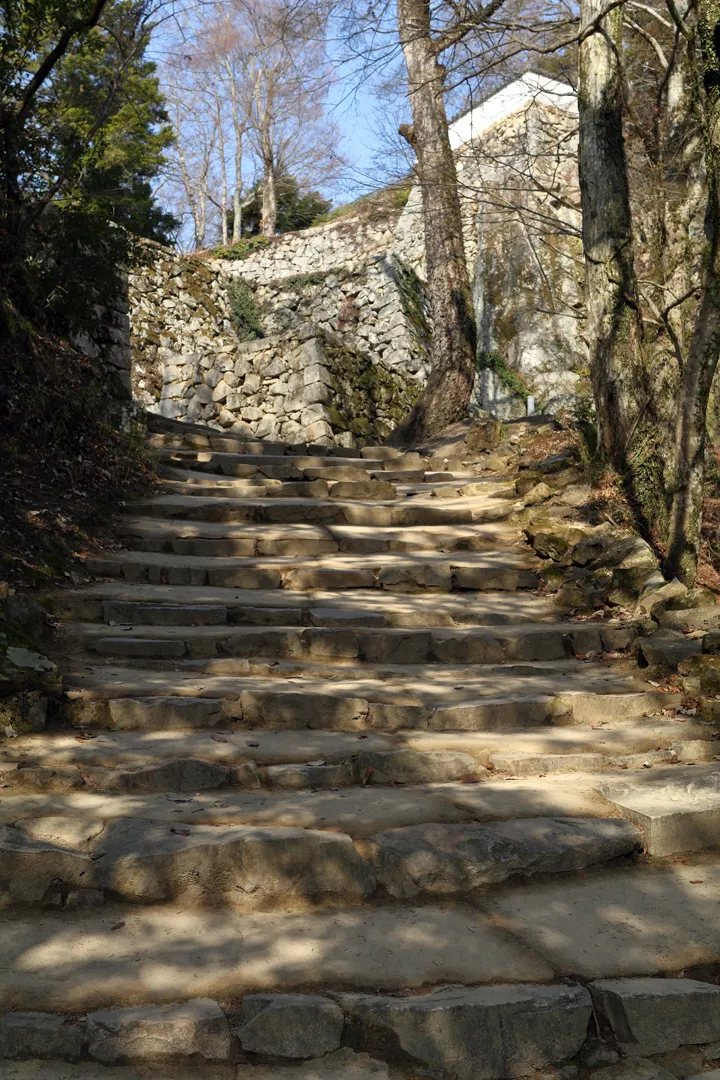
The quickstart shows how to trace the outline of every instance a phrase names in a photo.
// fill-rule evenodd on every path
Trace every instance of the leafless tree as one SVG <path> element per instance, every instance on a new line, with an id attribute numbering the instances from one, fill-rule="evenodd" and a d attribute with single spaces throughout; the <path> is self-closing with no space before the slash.
<path id="1" fill-rule="evenodd" d="M 590 365 L 600 441 L 604 454 L 621 472 L 625 470 L 627 450 L 637 416 L 639 370 L 642 333 L 634 255 L 634 239 L 624 135 L 622 49 L 623 3 L 609 5 L 607 0 L 582 0 L 579 58 L 579 158 Z"/>
<path id="2" fill-rule="evenodd" d="M 338 152 L 340 136 L 335 124 L 327 117 L 325 106 L 331 72 L 325 58 L 324 15 L 319 5 L 288 0 L 217 0 L 211 13 L 205 5 L 201 18 L 184 26 L 181 43 L 169 49 L 165 67 L 171 95 L 177 101 L 178 145 L 195 147 L 193 171 L 187 151 L 178 171 L 194 220 L 202 202 L 212 204 L 223 243 L 228 239 L 227 213 L 232 209 L 232 239 L 237 242 L 241 238 L 243 210 L 259 186 L 262 203 L 262 232 L 271 237 L 276 230 L 278 178 L 287 173 L 303 185 L 331 183 L 343 163 Z M 215 132 L 212 139 L 206 137 L 209 127 Z M 210 162 L 203 151 L 211 146 Z"/>

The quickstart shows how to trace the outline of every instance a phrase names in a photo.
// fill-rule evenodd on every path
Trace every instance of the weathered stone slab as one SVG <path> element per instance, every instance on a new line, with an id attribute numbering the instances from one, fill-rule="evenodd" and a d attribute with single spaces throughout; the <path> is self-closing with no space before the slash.
<path id="1" fill-rule="evenodd" d="M 717 848 L 720 836 L 720 768 L 711 767 L 711 771 L 700 771 L 696 768 L 674 768 L 670 773 L 666 772 L 656 779 L 650 774 L 643 774 L 634 779 L 600 784 L 596 790 L 626 818 L 642 830 L 648 852 L 652 855 L 661 856 L 684 852 L 689 853 Z"/>
<path id="2" fill-rule="evenodd" d="M 94 884 L 133 902 L 155 902 L 174 899 L 190 905 L 247 905 L 255 908 L 267 900 L 287 895 L 308 896 L 328 894 L 358 900 L 374 892 L 375 884 L 371 869 L 358 854 L 348 835 L 283 827 L 172 825 L 159 822 L 122 818 L 110 823 L 92 845 L 95 862 Z"/>
<path id="3" fill-rule="evenodd" d="M 391 784 L 397 782 L 405 784 L 416 784 L 449 781 L 467 776 L 480 778 L 489 774 L 470 754 L 451 751 L 416 751 L 409 748 L 385 752 L 362 752 L 357 755 L 357 767 L 359 778 L 370 784 Z"/>
<path id="4" fill-rule="evenodd" d="M 370 839 L 378 881 L 395 897 L 410 898 L 422 892 L 445 894 L 464 893 L 484 885 L 497 883 L 514 874 L 558 873 L 575 870 L 637 850 L 643 845 L 635 826 L 614 819 L 550 818 L 529 818 L 522 820 L 484 824 L 430 825 L 412 826 L 377 834 Z"/>
<path id="5" fill-rule="evenodd" d="M 339 1049 L 344 1023 L 343 1013 L 338 1004 L 328 998 L 311 995 L 262 994 L 245 996 L 242 1000 L 237 1023 L 233 1028 L 244 1050 L 262 1054 L 296 1059 L 317 1058 Z"/>
<path id="6" fill-rule="evenodd" d="M 456 988 L 408 998 L 376 997 L 361 995 L 337 995 L 347 1017 L 349 1038 L 352 1044 L 373 1050 L 388 1047 L 395 1060 L 433 1070 L 432 1075 L 451 1076 L 457 1080 L 490 1080 L 525 1075 L 540 1067 L 575 1055 L 584 1041 L 591 1012 L 590 994 L 581 986 L 555 986 L 502 985 L 482 988 Z"/>
<path id="7" fill-rule="evenodd" d="M 191 758 L 176 758 L 169 761 L 134 769 L 94 769 L 85 774 L 86 783 L 93 790 L 108 793 L 140 792 L 144 793 L 164 791 L 191 792 L 222 787 L 228 783 L 229 775 L 227 768 L 213 763 Z"/>
<path id="8" fill-rule="evenodd" d="M 149 1060 L 167 1058 L 197 1057 L 206 1061 L 222 1061 L 230 1059 L 230 1032 L 225 1015 L 217 1002 L 209 999 L 195 999 L 180 1004 L 165 1006 L 144 1006 L 98 1011 L 89 1014 L 85 1020 L 89 1054 L 104 1064 L 119 1064 L 132 1059 Z"/>
<path id="9" fill-rule="evenodd" d="M 212 728 L 225 723 L 220 702 L 214 699 L 171 697 L 150 697 L 146 698 L 120 698 L 112 699 L 106 704 L 109 717 L 108 727 L 121 731 Z M 86 723 L 84 710 L 78 710 L 80 723 Z"/>
<path id="10" fill-rule="evenodd" d="M 339 481 L 330 485 L 330 498 L 337 499 L 360 500 L 393 500 L 398 496 L 395 486 L 387 481 L 375 481 L 367 479 L 362 481 Z"/>
<path id="11" fill-rule="evenodd" d="M 84 875 L 89 876 L 93 866 L 91 859 L 84 853 L 30 837 L 21 829 L 3 824 L 0 828 L 0 909 L 18 905 L 36 905 L 43 901 L 55 882 L 61 882 L 70 887 L 79 888 L 88 883 Z"/>
<path id="12" fill-rule="evenodd" d="M 353 730 L 365 728 L 370 704 L 364 698 L 340 697 L 311 693 L 256 691 L 247 690 L 242 693 L 241 698 L 244 725 L 251 727 L 266 727 L 271 729 L 294 728 L 327 728 L 341 730 Z"/>
<path id="13" fill-rule="evenodd" d="M 579 879 L 528 885 L 522 890 L 514 890 L 486 903 L 490 913 L 523 942 L 546 958 L 560 975 L 576 974 L 588 978 L 612 978 L 676 972 L 693 965 L 716 962 L 720 956 L 720 862 L 713 860 L 693 865 L 688 861 L 663 868 L 637 867 L 619 873 L 617 869 Z"/>
<path id="14" fill-rule="evenodd" d="M 720 1038 L 720 986 L 688 979 L 659 979 L 650 977 L 600 980 L 591 984 L 590 989 L 596 1010 L 606 1019 L 623 1051 L 633 1057 L 644 1057 L 675 1049 L 681 1045 L 710 1043 Z"/>
<path id="15" fill-rule="evenodd" d="M 264 771 L 268 786 L 285 790 L 320 789 L 344 787 L 354 783 L 355 773 L 351 762 L 334 764 L 291 764 L 268 766 Z"/>
<path id="16" fill-rule="evenodd" d="M 40 1059 L 57 1059 L 75 1061 L 81 1056 L 84 1040 L 84 1028 L 82 1024 L 74 1024 L 66 1017 L 37 1012 L 7 1013 L 0 1021 L 0 1058 L 9 1059 L 31 1058 Z M 4 1066 L 0 1066 L 0 1075 L 3 1075 Z"/>

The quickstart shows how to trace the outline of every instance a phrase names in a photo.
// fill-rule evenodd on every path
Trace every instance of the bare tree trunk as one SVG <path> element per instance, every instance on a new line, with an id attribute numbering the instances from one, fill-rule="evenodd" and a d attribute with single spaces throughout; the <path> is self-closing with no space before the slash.
<path id="1" fill-rule="evenodd" d="M 269 131 L 264 127 L 262 135 L 262 151 L 263 167 L 262 190 L 262 215 L 261 230 L 263 235 L 270 237 L 275 235 L 277 216 L 277 182 L 273 149 Z"/>
<path id="2" fill-rule="evenodd" d="M 242 187 L 236 183 L 234 187 L 233 196 L 233 219 L 232 240 L 233 244 L 237 243 L 241 238 L 242 232 Z"/>
<path id="3" fill-rule="evenodd" d="M 413 410 L 392 433 L 388 441 L 400 444 L 417 443 L 463 418 L 473 387 L 476 359 L 476 333 L 471 290 L 464 250 L 460 201 L 455 163 L 450 144 L 443 92 L 444 69 L 438 61 L 436 47 L 431 35 L 430 12 L 425 0 L 398 0 L 398 26 L 408 73 L 408 85 L 413 122 L 412 127 L 400 129 L 417 155 L 417 173 L 422 193 L 429 298 L 433 321 L 430 374 L 426 388 Z"/>
<path id="4" fill-rule="evenodd" d="M 262 200 L 261 217 L 261 232 L 264 236 L 271 237 L 275 235 L 277 215 L 276 164 L 272 128 L 274 87 L 273 86 L 273 73 L 261 68 L 256 78 L 255 100 L 260 123 L 260 153 L 263 169 L 261 189 Z M 263 89 L 266 95 L 263 101 Z"/>
<path id="5" fill-rule="evenodd" d="M 687 585 L 693 585 L 696 578 L 701 536 L 708 397 L 720 354 L 720 131 L 720 58 L 718 51 L 720 28 L 717 0 L 699 0 L 698 6 L 702 71 L 706 92 L 706 114 L 704 121 L 708 186 L 705 230 L 706 236 L 702 273 L 701 298 L 695 321 L 691 343 L 682 376 L 675 431 L 675 449 L 672 473 L 672 497 L 665 568 L 667 574 L 676 576 Z"/>
<path id="6" fill-rule="evenodd" d="M 221 198 L 220 202 L 221 226 L 221 241 L 223 246 L 228 246 L 228 187 L 225 136 L 220 95 L 216 95 L 215 99 L 216 103 L 218 142 L 221 178 Z"/>
<path id="7" fill-rule="evenodd" d="M 235 143 L 234 165 L 235 173 L 235 179 L 233 191 L 233 216 L 232 239 L 233 243 L 237 243 L 242 237 L 242 217 L 243 205 L 242 201 L 243 187 L 242 171 L 243 159 L 243 141 L 245 133 L 245 128 L 241 119 L 236 74 L 232 67 L 232 63 L 228 61 L 227 67 L 230 84 L 231 98 L 231 105 Z"/>
<path id="8" fill-rule="evenodd" d="M 626 158 L 622 127 L 623 105 L 619 51 L 621 46 L 623 11 L 621 4 L 602 17 L 609 0 L 581 0 L 581 41 L 579 53 L 579 161 L 586 281 L 587 331 L 589 341 L 591 374 L 602 452 L 622 472 L 637 416 L 637 388 L 641 377 L 640 350 L 642 335 L 634 262 L 634 249 Z"/>

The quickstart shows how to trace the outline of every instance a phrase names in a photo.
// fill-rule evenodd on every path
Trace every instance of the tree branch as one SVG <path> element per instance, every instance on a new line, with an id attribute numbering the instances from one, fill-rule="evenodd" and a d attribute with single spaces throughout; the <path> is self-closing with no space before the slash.
<path id="1" fill-rule="evenodd" d="M 47 55 L 38 68 L 25 90 L 17 112 L 12 119 L 13 123 L 21 122 L 27 113 L 34 97 L 47 79 L 56 65 L 66 52 L 73 38 L 79 31 L 91 29 L 96 26 L 109 0 L 96 0 L 93 10 L 86 18 L 77 22 L 71 26 L 66 27 L 55 46 Z"/>

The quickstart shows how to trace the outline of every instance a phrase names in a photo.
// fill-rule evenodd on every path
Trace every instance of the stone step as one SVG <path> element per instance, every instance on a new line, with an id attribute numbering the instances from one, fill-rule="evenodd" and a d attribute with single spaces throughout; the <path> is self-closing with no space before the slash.
<path id="1" fill-rule="evenodd" d="M 543 982 L 553 978 L 553 968 L 469 906 L 445 903 L 437 905 L 392 904 L 380 907 L 253 913 L 225 910 L 195 912 L 178 910 L 178 905 L 137 907 L 130 918 L 124 907 L 110 905 L 97 910 L 9 913 L 4 917 L 5 932 L 0 937 L 0 966 L 5 974 L 0 985 L 0 1007 L 4 1010 L 48 1010 L 58 1013 L 100 1008 L 121 1002 L 137 1005 L 196 997 L 214 997 L 224 1001 L 255 991 L 327 988 L 397 991 L 448 983 Z"/>
<path id="2" fill-rule="evenodd" d="M 367 479 L 369 472 L 426 472 L 427 459 L 416 453 L 400 453 L 394 458 L 362 458 L 349 461 L 339 461 L 336 455 L 318 454 L 286 453 L 282 454 L 258 453 L 231 453 L 197 450 L 175 450 L 162 448 L 157 451 L 160 461 L 180 468 L 233 477 L 252 475 L 248 469 L 289 466 L 298 472 L 324 470 L 330 473 L 330 477 L 318 477 L 318 479 Z"/>
<path id="3" fill-rule="evenodd" d="M 248 439 L 240 435 L 212 428 L 208 425 L 172 420 L 155 414 L 145 413 L 148 432 L 147 444 L 154 449 L 170 448 L 181 449 L 210 449 L 220 452 L 259 455 L 297 455 L 320 454 L 335 458 L 362 459 L 362 450 L 334 445 L 298 443 L 288 443 L 258 439 Z M 392 448 L 379 447 L 376 451 L 378 457 L 385 459 Z M 392 456 L 398 456 L 402 451 L 395 451 Z"/>
<path id="4" fill-rule="evenodd" d="M 89 790 L 9 792 L 0 801 L 0 825 L 21 826 L 38 839 L 74 848 L 99 832 L 105 822 L 129 817 L 178 825 L 195 824 L 210 826 L 295 827 L 321 831 L 342 832 L 358 840 L 382 831 L 423 824 L 440 824 L 512 820 L 539 817 L 609 817 L 608 801 L 597 790 L 608 778 L 600 774 L 570 774 L 560 786 L 554 778 L 488 779 L 478 783 L 451 781 L 415 785 L 286 790 L 211 788 L 194 791 L 137 791 L 106 793 Z M 216 764 L 203 771 L 197 764 L 176 768 L 175 775 L 181 780 L 210 774 Z"/>
<path id="5" fill-rule="evenodd" d="M 69 893 L 78 906 L 110 898 L 136 904 L 177 902 L 188 908 L 238 907 L 252 912 L 289 898 L 359 903 L 376 894 L 402 899 L 435 894 L 456 897 L 519 875 L 568 873 L 642 850 L 641 832 L 632 823 L 614 818 L 530 818 L 507 822 L 411 825 L 371 835 L 361 852 L 345 833 L 280 826 L 214 825 L 130 817 L 109 815 L 102 827 L 80 841 L 78 816 L 46 822 L 41 818 L 0 827 L 0 852 L 8 878 L 0 884 L 0 908 L 63 906 Z"/>
<path id="6" fill-rule="evenodd" d="M 642 770 L 675 763 L 716 760 L 712 739 L 682 740 L 665 725 L 647 725 L 645 731 L 630 723 L 596 739 L 572 732 L 575 738 L 562 740 L 536 732 L 472 733 L 463 738 L 440 732 L 357 735 L 334 731 L 308 738 L 307 732 L 228 731 L 220 740 L 198 732 L 169 731 L 164 738 L 135 737 L 123 731 L 119 745 L 108 736 L 98 742 L 61 734 L 43 744 L 14 745 L 0 756 L 0 785 L 7 795 L 13 792 L 60 793 L 85 790 L 104 794 L 197 791 L 233 787 L 248 790 L 334 790 L 350 786 L 382 786 L 460 781 L 468 783 L 487 779 L 567 773 Z M 521 748 L 533 743 L 556 750 L 527 751 Z M 93 745 L 83 754 L 88 741 Z"/>
<path id="7" fill-rule="evenodd" d="M 50 731 L 5 741 L 0 759 L 0 772 L 5 790 L 50 790 L 55 776 L 62 783 L 63 770 L 75 771 L 79 777 L 92 768 L 123 772 L 172 766 L 174 773 L 167 785 L 170 789 L 206 782 L 183 764 L 189 758 L 225 768 L 250 763 L 257 767 L 293 765 L 312 767 L 313 761 L 335 766 L 359 759 L 358 776 L 368 784 L 422 783 L 463 777 L 438 776 L 438 755 L 447 754 L 464 759 L 464 770 L 491 765 L 496 776 L 520 774 L 517 765 L 534 757 L 537 767 L 533 775 L 544 772 L 548 758 L 573 764 L 572 772 L 595 772 L 596 768 L 577 767 L 579 758 L 616 762 L 631 754 L 639 760 L 657 753 L 674 753 L 680 762 L 688 755 L 712 754 L 716 744 L 707 728 L 699 724 L 681 725 L 667 718 L 620 719 L 601 727 L 582 724 L 565 727 L 543 727 L 497 732 L 460 732 L 401 729 L 389 733 L 327 731 L 302 728 L 277 731 L 238 729 L 224 731 L 220 740 L 207 730 L 167 729 L 155 731 L 98 731 L 93 739 L 78 739 L 77 733 Z M 134 787 L 155 782 L 155 790 L 166 778 L 137 775 Z M 223 782 L 243 784 L 242 776 L 226 776 Z M 255 770 L 249 770 L 247 787 L 251 784 Z"/>
<path id="8" fill-rule="evenodd" d="M 67 680 L 67 717 L 75 725 L 127 730 L 156 730 L 228 727 L 233 722 L 248 728 L 390 731 L 409 729 L 432 731 L 505 731 L 547 724 L 606 724 L 658 713 L 681 698 L 643 689 L 643 684 L 628 674 L 560 662 L 539 670 L 532 664 L 499 669 L 488 666 L 485 676 L 465 671 L 462 685 L 457 684 L 459 669 L 436 666 L 433 679 L 421 668 L 406 681 L 390 674 L 381 682 L 368 673 L 363 678 L 326 678 L 310 678 L 288 681 L 270 676 L 240 676 L 222 672 L 241 661 L 209 661 L 210 672 L 183 670 L 170 672 L 107 666 L 91 667 L 73 672 Z M 678 726 L 682 739 L 696 739 L 697 724 Z"/>
<path id="9" fill-rule="evenodd" d="M 655 770 L 650 773 L 610 781 L 599 786 L 598 790 L 615 811 L 642 828 L 649 854 L 661 856 L 720 849 L 720 765 L 716 762 L 712 766 Z"/>
<path id="10" fill-rule="evenodd" d="M 266 461 L 248 463 L 240 461 L 227 471 L 217 468 L 205 469 L 170 458 L 157 466 L 157 475 L 162 481 L 162 487 L 167 489 L 169 481 L 175 490 L 178 484 L 206 489 L 211 493 L 220 488 L 230 491 L 267 487 L 271 491 L 279 482 L 364 482 L 370 480 L 395 484 L 408 490 L 416 489 L 422 492 L 448 486 L 458 489 L 481 480 L 475 473 L 457 470 L 427 470 L 423 467 L 376 468 L 372 463 L 362 463 L 365 467 L 343 464 L 307 467 L 307 459 L 273 459 L 269 465 Z"/>
<path id="11" fill-rule="evenodd" d="M 468 500 L 497 499 L 516 500 L 515 489 L 511 483 L 493 478 L 458 480 L 451 483 L 425 480 L 422 475 L 406 474 L 397 483 L 388 481 L 386 473 L 379 473 L 363 481 L 331 482 L 321 479 L 309 479 L 302 473 L 294 473 L 286 466 L 275 466 L 272 479 L 259 474 L 254 478 L 232 480 L 205 473 L 187 473 L 174 468 L 159 466 L 156 494 L 164 497 L 179 496 L 195 499 L 271 499 L 342 500 L 382 506 L 407 507 L 410 499 L 412 505 L 425 504 L 437 511 L 438 502 L 461 509 Z"/>
<path id="12" fill-rule="evenodd" d="M 121 584 L 111 582 L 54 594 L 47 602 L 54 615 L 84 622 L 140 623 L 158 625 L 246 624 L 325 625 L 347 621 L 348 617 L 374 625 L 423 627 L 430 626 L 504 625 L 557 620 L 559 608 L 553 601 L 524 592 L 478 593 L 471 596 L 452 594 L 411 594 L 397 595 L 376 590 L 354 590 L 350 596 L 342 592 L 310 592 L 237 590 L 208 587 Z"/>
<path id="13" fill-rule="evenodd" d="M 401 552 L 427 550 L 460 551 L 487 550 L 490 546 L 523 548 L 516 543 L 516 531 L 497 524 L 478 524 L 463 526 L 418 526 L 409 528 L 330 524 L 310 525 L 291 523 L 269 526 L 265 524 L 179 521 L 156 518 L 126 518 L 120 520 L 116 532 L 136 550 L 217 556 L 238 555 L 296 555 L 319 554 L 338 551 L 365 554 L 392 551 Z"/>
<path id="14" fill-rule="evenodd" d="M 4 1010 L 74 1013 L 122 1003 L 137 1005 L 177 1000 L 179 988 L 186 999 L 203 995 L 226 1001 L 257 990 L 368 990 L 378 1003 L 377 988 L 391 994 L 446 984 L 541 983 L 576 972 L 585 980 L 674 974 L 693 964 L 714 963 L 720 949 L 720 912 L 716 900 L 720 884 L 720 862 L 706 858 L 666 867 L 609 868 L 579 877 L 502 889 L 477 906 L 452 901 L 414 906 L 406 902 L 375 907 L 253 913 L 229 910 L 178 912 L 177 905 L 137 907 L 129 918 L 125 907 L 110 905 L 96 910 L 6 913 L 0 944 L 0 1006 Z M 678 1003 L 671 995 L 655 1006 L 651 999 L 644 1007 L 657 1045 L 659 1032 L 683 1042 Z M 717 1007 L 713 1002 L 700 1041 L 716 1039 Z M 633 1029 L 641 1033 L 643 1013 L 628 1001 Z M 625 983 L 616 987 L 626 997 L 642 990 Z M 661 995 L 672 989 L 668 979 L 662 978 Z M 652 980 L 644 977 L 645 1002 Z M 667 1025 L 662 1024 L 663 1008 L 670 1009 Z M 700 1016 L 697 996 L 693 1003 L 693 1016 Z M 634 913 L 631 918 L 617 918 L 623 910 Z"/>
<path id="15" fill-rule="evenodd" d="M 384 527 L 388 526 L 461 525 L 505 521 L 515 509 L 515 503 L 499 491 L 496 497 L 491 491 L 487 496 L 462 499 L 401 498 L 392 502 L 334 498 L 299 498 L 275 497 L 271 499 L 231 497 L 218 488 L 216 497 L 196 496 L 188 494 L 160 495 L 128 503 L 127 509 L 134 515 L 194 521 L 227 522 L 231 523 L 260 522 L 271 524 L 303 523 L 310 524 L 342 524 Z"/>
<path id="16" fill-rule="evenodd" d="M 298 591 L 377 588 L 397 593 L 432 592 L 447 593 L 456 589 L 488 591 L 537 588 L 537 561 L 523 552 L 497 552 L 457 554 L 450 560 L 440 553 L 397 553 L 357 555 L 347 554 L 302 559 L 288 556 L 244 558 L 229 558 L 128 551 L 89 557 L 84 561 L 87 572 L 102 577 L 123 577 L 129 581 L 182 585 L 208 585 L 228 588 L 262 590 L 284 588 Z"/>
<path id="17" fill-rule="evenodd" d="M 506 662 L 552 661 L 587 653 L 628 647 L 637 631 L 631 622 L 591 626 L 577 622 L 528 624 L 485 627 L 425 629 L 366 626 L 367 614 L 346 608 L 341 619 L 333 609 L 313 609 L 328 614 L 316 618 L 311 627 L 198 625 L 194 626 L 124 624 L 112 629 L 98 623 L 64 623 L 65 639 L 101 655 L 131 658 L 207 658 L 215 656 L 301 660 L 320 660 L 326 663 L 351 661 L 397 664 L 502 664 Z"/>

